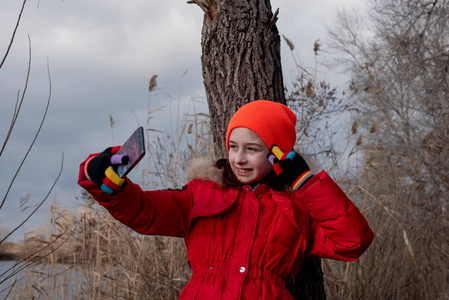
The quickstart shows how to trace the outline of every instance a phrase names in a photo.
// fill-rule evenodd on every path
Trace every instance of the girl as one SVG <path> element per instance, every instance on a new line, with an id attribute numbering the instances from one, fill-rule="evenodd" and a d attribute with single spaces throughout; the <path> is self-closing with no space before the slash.
<path id="1" fill-rule="evenodd" d="M 323 171 L 315 175 L 311 174 L 308 165 L 298 153 L 291 151 L 296 141 L 296 117 L 286 105 L 259 99 L 242 106 L 234 115 L 228 125 L 226 140 L 228 159 L 219 159 L 216 163 L 196 159 L 188 168 L 186 173 L 190 180 L 181 190 L 145 191 L 128 179 L 119 179 L 111 165 L 121 158 L 114 154 L 120 147 L 110 148 L 97 155 L 91 155 L 81 164 L 78 183 L 84 188 L 119 221 L 141 234 L 184 237 L 189 263 L 193 271 L 191 279 L 181 293 L 180 299 L 294 299 L 285 286 L 297 275 L 301 262 L 306 255 L 349 261 L 354 261 L 366 250 L 373 238 L 373 234 L 362 214 L 330 177 Z"/>

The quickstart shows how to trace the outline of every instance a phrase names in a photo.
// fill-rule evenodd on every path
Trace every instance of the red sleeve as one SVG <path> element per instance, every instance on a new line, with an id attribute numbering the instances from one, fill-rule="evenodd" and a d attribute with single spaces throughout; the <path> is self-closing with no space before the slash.
<path id="1" fill-rule="evenodd" d="M 86 178 L 84 174 L 84 163 L 92 156 L 91 154 L 80 166 L 80 171 L 78 180 L 78 184 L 91 194 L 96 201 L 108 210 L 111 215 L 125 225 L 139 233 L 144 234 L 160 235 L 182 237 L 186 234 L 191 209 L 193 202 L 192 192 L 194 188 L 193 184 L 188 185 L 180 190 L 150 191 L 143 191 L 139 185 L 135 184 L 127 178 L 127 184 L 123 190 L 113 195 L 104 192 L 94 183 Z"/>
<path id="2" fill-rule="evenodd" d="M 300 189 L 299 195 L 303 202 L 309 210 L 312 218 L 311 230 L 311 234 L 309 238 L 309 255 L 348 261 L 354 261 L 367 249 L 373 239 L 374 235 L 365 218 L 336 183 L 323 171 L 313 177 L 306 189 Z"/>

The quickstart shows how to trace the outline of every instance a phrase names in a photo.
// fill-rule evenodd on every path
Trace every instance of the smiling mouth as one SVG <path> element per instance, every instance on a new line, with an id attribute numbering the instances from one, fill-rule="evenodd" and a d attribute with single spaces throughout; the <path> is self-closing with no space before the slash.
<path id="1" fill-rule="evenodd" d="M 240 173 L 248 173 L 252 171 L 252 169 L 244 169 L 236 168 L 236 170 Z"/>

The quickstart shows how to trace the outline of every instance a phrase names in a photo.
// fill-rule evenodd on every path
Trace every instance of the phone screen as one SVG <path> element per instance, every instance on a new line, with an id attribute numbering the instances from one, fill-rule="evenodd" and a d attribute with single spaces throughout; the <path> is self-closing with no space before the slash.
<path id="1" fill-rule="evenodd" d="M 122 146 L 117 152 L 117 154 L 127 155 L 129 158 L 128 164 L 124 165 L 118 165 L 116 173 L 123 179 L 137 164 L 144 156 L 145 154 L 144 133 L 141 125 L 130 137 Z"/>

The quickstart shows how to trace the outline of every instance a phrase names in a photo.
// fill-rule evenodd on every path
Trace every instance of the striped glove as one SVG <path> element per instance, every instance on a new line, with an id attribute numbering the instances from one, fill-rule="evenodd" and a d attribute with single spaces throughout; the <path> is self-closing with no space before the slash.
<path id="1" fill-rule="evenodd" d="M 277 174 L 281 181 L 289 185 L 296 191 L 300 189 L 313 175 L 310 171 L 309 167 L 305 161 L 302 156 L 294 151 L 289 152 L 288 154 L 284 154 L 276 145 L 272 145 L 271 149 L 272 153 L 268 154 L 268 160 L 272 163 L 274 171 Z"/>
<path id="2" fill-rule="evenodd" d="M 103 191 L 112 195 L 119 191 L 124 187 L 125 179 L 118 176 L 114 168 L 114 165 L 127 164 L 129 159 L 128 156 L 114 154 L 119 150 L 121 146 L 117 146 L 108 148 L 101 153 L 94 157 L 93 157 L 86 162 L 84 169 L 85 176 L 90 180 L 97 184 Z"/>

